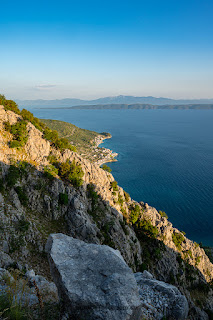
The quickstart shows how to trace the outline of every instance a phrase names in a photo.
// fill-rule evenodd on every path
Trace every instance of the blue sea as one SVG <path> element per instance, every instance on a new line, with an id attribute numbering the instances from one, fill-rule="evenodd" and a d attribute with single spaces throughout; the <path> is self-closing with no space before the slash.
<path id="1" fill-rule="evenodd" d="M 70 122 L 80 127 L 100 132 L 108 132 L 112 133 L 112 139 L 107 140 L 101 145 L 118 153 L 118 161 L 109 164 L 116 180 L 135 200 L 147 202 L 148 204 L 166 212 L 175 227 L 186 232 L 187 237 L 197 242 L 201 242 L 205 245 L 213 246 L 213 110 L 106 110 L 30 109 L 36 117 L 48 119 L 56 119 Z"/>

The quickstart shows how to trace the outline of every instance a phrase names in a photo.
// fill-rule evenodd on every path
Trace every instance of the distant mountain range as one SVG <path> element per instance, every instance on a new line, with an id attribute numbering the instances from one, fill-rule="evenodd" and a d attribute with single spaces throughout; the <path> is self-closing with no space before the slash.
<path id="1" fill-rule="evenodd" d="M 158 98 L 150 96 L 146 97 L 142 97 L 126 96 L 120 95 L 120 96 L 100 98 L 99 99 L 91 100 L 72 99 L 72 98 L 52 100 L 15 100 L 21 108 L 35 108 L 33 107 L 43 108 L 47 107 L 56 108 L 65 107 L 82 106 L 80 107 L 90 105 L 94 106 L 107 105 L 116 105 L 114 104 L 124 105 L 143 104 L 155 106 L 176 105 L 190 105 L 197 104 L 202 105 L 206 104 L 210 105 L 213 104 L 213 99 L 190 99 L 192 100 L 182 99 L 178 100 L 167 98 L 162 97 Z"/>
<path id="2" fill-rule="evenodd" d="M 109 109 L 107 110 L 114 109 L 124 109 L 122 110 L 131 109 L 203 109 L 208 110 L 212 109 L 213 111 L 213 104 L 188 104 L 174 105 L 169 104 L 165 105 L 161 105 L 141 104 L 112 104 L 102 105 L 98 104 L 100 105 L 85 105 L 69 107 L 62 107 L 62 109 Z"/>

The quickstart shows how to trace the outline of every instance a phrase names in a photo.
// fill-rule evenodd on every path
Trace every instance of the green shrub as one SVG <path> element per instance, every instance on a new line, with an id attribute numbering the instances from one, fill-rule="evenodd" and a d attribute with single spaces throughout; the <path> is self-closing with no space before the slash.
<path id="1" fill-rule="evenodd" d="M 124 192 L 124 196 L 126 201 L 128 202 L 130 200 L 130 196 L 125 190 Z"/>
<path id="2" fill-rule="evenodd" d="M 0 192 L 4 192 L 4 184 L 3 179 L 0 179 Z"/>
<path id="3" fill-rule="evenodd" d="M 0 104 L 2 104 L 4 106 L 5 110 L 9 110 L 14 112 L 15 113 L 19 115 L 20 113 L 20 111 L 17 104 L 13 101 L 11 100 L 7 100 L 4 96 L 0 95 Z"/>
<path id="4" fill-rule="evenodd" d="M 133 205 L 130 207 L 130 211 L 129 220 L 132 224 L 135 224 L 137 221 L 139 217 L 141 212 L 140 209 L 139 205 Z"/>
<path id="5" fill-rule="evenodd" d="M 47 160 L 53 165 L 57 167 L 58 163 L 57 157 L 55 155 L 51 154 L 47 157 Z"/>
<path id="6" fill-rule="evenodd" d="M 10 124 L 6 123 L 6 127 L 10 132 L 13 136 L 13 141 L 10 142 L 10 146 L 11 148 L 18 147 L 23 147 L 26 143 L 28 139 L 27 124 L 28 123 L 24 120 L 19 120 L 21 121 L 18 121 L 14 124 L 10 126 L 8 125 Z"/>
<path id="7" fill-rule="evenodd" d="M 15 189 L 15 190 L 18 195 L 18 197 L 22 205 L 26 206 L 28 203 L 28 198 L 23 189 L 19 186 L 18 185 Z"/>
<path id="8" fill-rule="evenodd" d="M 17 226 L 17 230 L 23 232 L 24 232 L 28 231 L 30 224 L 31 223 L 23 218 L 19 220 Z"/>
<path id="9" fill-rule="evenodd" d="M 184 237 L 182 233 L 173 233 L 172 235 L 172 239 L 175 245 L 180 252 L 181 249 L 181 244 L 183 243 L 184 239 Z"/>
<path id="10" fill-rule="evenodd" d="M 78 187 L 80 187 L 83 183 L 82 176 L 83 178 L 84 173 L 80 165 L 76 164 L 75 160 L 74 159 L 71 163 L 67 158 L 66 162 L 61 163 L 59 170 L 59 176 L 67 180 L 73 184 L 73 186 Z"/>
<path id="11" fill-rule="evenodd" d="M 119 192 L 118 197 L 118 202 L 122 208 L 124 201 L 124 200 L 122 196 L 121 196 Z"/>
<path id="12" fill-rule="evenodd" d="M 59 169 L 55 168 L 56 167 L 52 165 L 48 165 L 44 167 L 44 174 L 48 179 L 53 180 L 58 174 L 58 170 Z"/>
<path id="13" fill-rule="evenodd" d="M 137 223 L 136 227 L 137 235 L 138 233 L 139 237 L 143 237 L 143 234 L 147 235 L 147 236 L 152 238 L 156 238 L 159 233 L 157 227 L 152 225 L 150 221 L 151 220 L 143 219 Z"/>
<path id="14" fill-rule="evenodd" d="M 13 187 L 17 182 L 20 177 L 20 171 L 16 166 L 12 165 L 9 168 L 8 172 L 6 176 L 6 180 L 7 184 L 9 187 Z"/>
<path id="15" fill-rule="evenodd" d="M 103 170 L 109 172 L 110 174 L 112 170 L 109 166 L 108 167 L 105 163 L 102 167 Z"/>
<path id="16" fill-rule="evenodd" d="M 58 133 L 56 130 L 52 130 L 46 127 L 44 131 L 44 133 L 43 137 L 52 143 L 56 148 L 56 149 L 60 149 L 62 151 L 66 149 L 68 149 L 72 151 L 76 152 L 76 147 L 70 144 L 68 140 L 65 138 L 59 138 Z"/>
<path id="17" fill-rule="evenodd" d="M 87 190 L 88 196 L 92 201 L 92 210 L 95 210 L 98 200 L 98 195 L 94 189 L 94 185 L 92 184 L 88 184 L 87 186 Z"/>
<path id="18" fill-rule="evenodd" d="M 112 181 L 110 184 L 113 190 L 114 191 L 118 191 L 118 188 L 117 181 Z"/>
<path id="19" fill-rule="evenodd" d="M 199 264 L 201 260 L 201 256 L 197 256 L 195 259 L 195 266 L 199 266 L 197 265 Z"/>
<path id="20" fill-rule="evenodd" d="M 4 125 L 4 129 L 9 132 L 11 131 L 11 126 L 9 121 L 7 121 L 3 123 Z"/>
<path id="21" fill-rule="evenodd" d="M 9 146 L 11 148 L 19 148 L 23 147 L 23 143 L 19 141 L 15 140 L 11 140 L 13 141 L 10 141 Z"/>
<path id="22" fill-rule="evenodd" d="M 63 205 L 67 205 L 68 203 L 68 195 L 65 193 L 60 193 L 59 196 L 59 204 Z"/>
<path id="23" fill-rule="evenodd" d="M 163 211 L 160 210 L 159 213 L 161 216 L 162 217 L 166 217 L 164 218 L 168 219 L 168 215 Z"/>

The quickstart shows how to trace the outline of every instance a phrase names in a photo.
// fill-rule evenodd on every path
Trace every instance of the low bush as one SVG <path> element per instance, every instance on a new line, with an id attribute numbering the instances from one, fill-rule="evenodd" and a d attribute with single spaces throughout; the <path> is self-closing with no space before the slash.
<path id="1" fill-rule="evenodd" d="M 83 178 L 84 173 L 80 165 L 76 164 L 75 160 L 74 159 L 71 163 L 67 158 L 67 161 L 62 163 L 61 164 L 59 168 L 59 176 L 67 180 L 72 183 L 72 185 L 76 187 L 80 187 L 83 183 L 82 176 Z"/>
<path id="2" fill-rule="evenodd" d="M 30 224 L 31 223 L 23 218 L 19 220 L 17 224 L 17 230 L 23 232 L 24 232 L 28 231 Z"/>
<path id="3" fill-rule="evenodd" d="M 9 146 L 12 148 L 19 147 L 23 147 L 26 143 L 28 139 L 27 124 L 28 123 L 24 120 L 20 120 L 15 123 L 16 124 L 10 125 L 9 121 L 4 123 L 5 130 L 9 131 L 13 136 L 13 140 L 10 142 Z"/>
<path id="4" fill-rule="evenodd" d="M 130 207 L 130 211 L 129 220 L 132 224 L 135 224 L 137 221 L 139 217 L 141 212 L 140 209 L 139 205 L 133 205 Z"/>
<path id="5" fill-rule="evenodd" d="M 175 233 L 175 231 L 172 235 L 172 239 L 176 247 L 179 251 L 181 250 L 181 246 L 184 240 L 184 237 L 182 233 Z"/>
<path id="6" fill-rule="evenodd" d="M 68 195 L 65 193 L 60 193 L 59 196 L 59 204 L 63 205 L 67 205 L 68 203 Z"/>
<path id="7" fill-rule="evenodd" d="M 152 225 L 150 221 L 151 220 L 145 219 L 141 219 L 136 225 L 136 231 L 139 238 L 143 237 L 144 234 L 148 236 L 148 237 L 155 238 L 157 237 L 159 233 L 157 227 Z"/>
<path id="8" fill-rule="evenodd" d="M 0 178 L 0 192 L 4 192 L 4 184 L 3 179 Z"/>
<path id="9" fill-rule="evenodd" d="M 118 191 L 118 188 L 117 181 L 112 181 L 110 184 L 113 190 L 114 191 Z"/>
<path id="10" fill-rule="evenodd" d="M 55 166 L 51 165 L 48 165 L 44 167 L 44 173 L 45 177 L 46 177 L 51 180 L 53 180 L 58 174 L 58 170 Z"/>
<path id="11" fill-rule="evenodd" d="M 15 189 L 15 190 L 18 195 L 18 197 L 22 205 L 25 206 L 28 204 L 28 198 L 24 190 L 19 186 L 18 185 Z"/>
<path id="12" fill-rule="evenodd" d="M 168 219 L 168 215 L 163 211 L 160 210 L 159 213 L 161 216 L 162 217 L 166 217 L 164 218 Z"/>
<path id="13" fill-rule="evenodd" d="M 9 110 L 14 112 L 19 115 L 20 113 L 20 111 L 17 104 L 15 102 L 11 100 L 7 100 L 4 95 L 0 95 L 0 105 L 3 105 L 5 109 L 5 110 Z"/>
<path id="14" fill-rule="evenodd" d="M 8 172 L 6 176 L 6 182 L 9 187 L 13 187 L 17 182 L 20 177 L 20 171 L 16 166 L 12 165 L 9 168 Z"/>
<path id="15" fill-rule="evenodd" d="M 125 190 L 124 192 L 124 196 L 126 201 L 128 202 L 130 200 L 130 196 Z"/>
<path id="16" fill-rule="evenodd" d="M 110 174 L 112 170 L 109 166 L 108 167 L 105 163 L 102 167 L 103 170 L 109 172 Z"/>

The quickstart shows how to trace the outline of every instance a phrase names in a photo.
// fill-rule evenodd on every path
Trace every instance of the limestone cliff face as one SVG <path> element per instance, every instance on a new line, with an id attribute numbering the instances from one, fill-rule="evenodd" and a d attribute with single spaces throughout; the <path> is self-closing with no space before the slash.
<path id="1" fill-rule="evenodd" d="M 58 151 L 46 140 L 42 138 L 42 133 L 29 122 L 27 126 L 28 140 L 25 146 L 19 150 L 15 148 L 10 148 L 8 142 L 12 139 L 11 134 L 5 131 L 3 122 L 8 121 L 13 125 L 21 117 L 10 111 L 6 111 L 0 105 L 0 165 L 1 169 L 0 176 L 3 180 L 3 187 L 0 192 L 0 218 L 1 236 L 0 249 L 10 253 L 13 257 L 32 264 L 37 272 L 45 274 L 47 270 L 47 264 L 43 256 L 45 243 L 49 234 L 53 232 L 62 232 L 87 242 L 99 244 L 106 244 L 120 251 L 127 264 L 135 271 L 142 271 L 146 268 L 153 273 L 157 279 L 175 284 L 187 297 L 190 304 L 191 319 L 199 319 L 199 309 L 194 303 L 200 300 L 198 305 L 213 312 L 213 294 L 210 288 L 198 300 L 197 296 L 200 288 L 204 286 L 213 279 L 213 266 L 202 248 L 182 235 L 183 239 L 179 245 L 175 244 L 174 239 L 180 232 L 165 218 L 160 215 L 157 210 L 144 203 L 138 203 L 125 196 L 124 190 L 120 187 L 113 189 L 112 183 L 114 179 L 112 175 L 74 152 L 67 150 L 63 152 Z M 64 162 L 68 159 L 80 164 L 84 173 L 82 186 L 78 188 L 57 176 L 50 180 L 43 173 L 43 167 L 50 164 L 48 158 L 50 154 L 56 157 L 59 162 Z M 142 236 L 129 220 L 134 206 L 139 206 L 140 218 L 148 221 L 159 231 L 155 238 L 147 236 L 146 231 Z M 28 164 L 24 171 L 20 169 L 20 175 L 12 187 L 7 187 L 7 175 L 11 163 L 19 163 L 25 160 Z M 91 184 L 97 197 L 94 201 L 89 193 L 88 188 Z M 62 194 L 67 194 L 67 201 L 63 203 L 60 198 Z M 23 201 L 19 187 L 25 193 L 27 201 Z"/>

